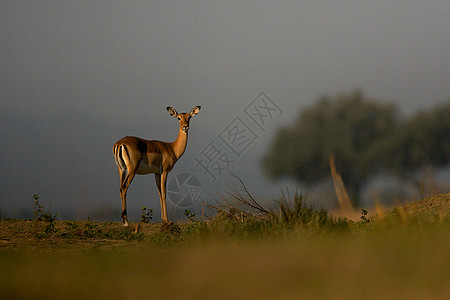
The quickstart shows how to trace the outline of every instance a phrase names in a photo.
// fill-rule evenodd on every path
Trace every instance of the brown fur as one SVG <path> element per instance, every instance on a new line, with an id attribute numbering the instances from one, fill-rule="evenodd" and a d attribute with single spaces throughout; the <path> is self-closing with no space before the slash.
<path id="1" fill-rule="evenodd" d="M 148 140 L 132 136 L 124 137 L 114 144 L 113 151 L 118 168 L 121 182 L 120 188 L 120 192 L 122 204 L 122 219 L 124 226 L 128 226 L 126 206 L 126 196 L 127 190 L 135 175 L 154 173 L 155 179 L 159 194 L 161 207 L 161 217 L 164 222 L 168 222 L 166 203 L 166 188 L 167 176 L 186 149 L 187 143 L 189 124 L 190 118 L 199 112 L 201 106 L 197 106 L 192 109 L 190 113 L 182 113 L 178 114 L 175 109 L 168 107 L 169 114 L 178 119 L 180 124 L 178 136 L 174 142 L 170 143 L 154 140 Z"/>

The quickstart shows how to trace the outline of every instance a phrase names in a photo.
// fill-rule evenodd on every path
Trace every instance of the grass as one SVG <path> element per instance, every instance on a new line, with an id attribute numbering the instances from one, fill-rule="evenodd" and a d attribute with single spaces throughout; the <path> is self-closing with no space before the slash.
<path id="1" fill-rule="evenodd" d="M 362 220 L 356 221 L 333 217 L 324 210 L 307 205 L 301 195 L 280 199 L 276 209 L 270 211 L 258 207 L 244 190 L 235 190 L 226 202 L 211 208 L 216 212 L 215 217 L 207 222 L 199 221 L 192 212 L 185 212 L 190 222 L 163 226 L 157 223 L 138 223 L 124 229 L 121 224 L 88 221 L 24 220 L 0 220 L 0 269 L 0 294 L 5 298 L 179 298 L 227 299 L 231 298 L 334 299 L 362 298 L 375 299 L 448 299 L 450 294 L 450 219 L 448 206 L 450 194 L 435 196 L 371 218 L 364 214 Z M 47 230 L 51 223 L 54 229 Z"/>
<path id="2" fill-rule="evenodd" d="M 161 247 L 150 244 L 129 244 L 86 248 L 74 247 L 55 247 L 3 252 L 0 258 L 1 270 L 9 270 L 0 274 L 0 292 L 4 298 L 87 298 L 91 297 L 114 298 L 217 298 L 222 299 L 237 298 L 311 298 L 315 299 L 332 298 L 346 298 L 445 299 L 450 293 L 448 282 L 450 266 L 448 255 L 450 245 L 448 240 L 449 230 L 443 229 L 416 232 L 403 228 L 389 232 L 377 231 L 326 237 L 298 236 L 294 238 L 274 241 L 263 239 L 226 241 L 222 239 L 210 239 L 191 244 L 187 243 Z"/>

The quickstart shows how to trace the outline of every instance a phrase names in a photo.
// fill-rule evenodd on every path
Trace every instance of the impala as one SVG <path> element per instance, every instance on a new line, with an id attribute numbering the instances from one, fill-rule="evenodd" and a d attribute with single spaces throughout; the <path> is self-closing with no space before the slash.
<path id="1" fill-rule="evenodd" d="M 114 144 L 113 151 L 116 163 L 118 167 L 120 179 L 120 192 L 122 208 L 122 221 L 124 226 L 128 226 L 126 203 L 126 196 L 128 188 L 136 174 L 141 175 L 154 173 L 160 200 L 162 221 L 168 222 L 166 202 L 166 185 L 168 173 L 172 170 L 175 164 L 185 151 L 187 144 L 189 124 L 191 117 L 197 115 L 201 107 L 196 105 L 189 113 L 178 113 L 174 108 L 170 107 L 166 108 L 170 115 L 178 119 L 179 123 L 179 130 L 178 135 L 175 141 L 170 143 L 154 140 L 147 140 L 132 136 L 128 136 L 123 138 Z"/>

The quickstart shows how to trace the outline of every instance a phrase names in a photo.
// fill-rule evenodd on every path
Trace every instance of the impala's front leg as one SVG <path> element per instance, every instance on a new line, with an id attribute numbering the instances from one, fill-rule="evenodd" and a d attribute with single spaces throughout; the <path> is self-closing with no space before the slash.
<path id="1" fill-rule="evenodd" d="M 161 218 L 163 218 L 163 208 L 162 201 L 161 184 L 161 174 L 155 173 L 155 178 L 156 184 L 158 191 L 160 201 L 161 211 Z"/>
<path id="2" fill-rule="evenodd" d="M 164 222 L 168 222 L 167 210 L 166 203 L 166 187 L 167 177 L 168 173 L 163 171 L 161 175 L 161 189 L 160 193 L 161 211 L 161 217 Z"/>

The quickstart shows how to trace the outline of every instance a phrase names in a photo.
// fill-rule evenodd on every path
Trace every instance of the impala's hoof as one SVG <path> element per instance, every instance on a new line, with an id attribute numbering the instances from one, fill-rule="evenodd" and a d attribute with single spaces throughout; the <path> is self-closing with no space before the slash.
<path id="1" fill-rule="evenodd" d="M 129 225 L 127 221 L 123 222 L 123 227 L 128 227 Z"/>

